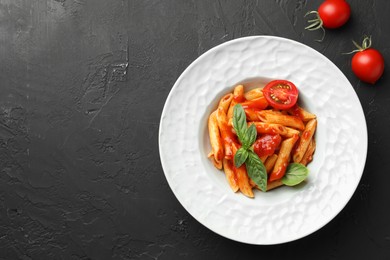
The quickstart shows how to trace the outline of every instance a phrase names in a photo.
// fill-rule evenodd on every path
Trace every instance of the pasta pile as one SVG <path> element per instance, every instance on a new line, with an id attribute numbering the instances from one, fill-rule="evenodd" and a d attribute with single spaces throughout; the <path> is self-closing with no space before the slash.
<path id="1" fill-rule="evenodd" d="M 240 191 L 248 197 L 254 197 L 253 189 L 258 188 L 248 175 L 244 164 L 236 169 L 233 159 L 237 151 L 240 147 L 240 143 L 234 130 L 232 121 L 233 115 L 233 107 L 237 104 L 241 104 L 245 111 L 248 126 L 254 123 L 257 131 L 257 140 L 268 135 L 276 140 L 278 137 L 279 143 L 269 143 L 269 145 L 275 145 L 274 153 L 259 156 L 265 167 L 268 176 L 267 191 L 283 185 L 281 178 L 284 174 L 289 163 L 299 163 L 305 165 L 312 161 L 316 145 L 314 138 L 317 122 L 315 115 L 305 110 L 296 104 L 292 108 L 285 110 L 277 110 L 271 107 L 265 98 L 261 88 L 257 88 L 244 92 L 244 85 L 237 85 L 234 89 L 233 93 L 229 93 L 222 97 L 216 110 L 211 113 L 208 119 L 208 128 L 211 147 L 211 151 L 208 156 L 216 168 L 224 171 L 228 182 L 233 192 Z"/>

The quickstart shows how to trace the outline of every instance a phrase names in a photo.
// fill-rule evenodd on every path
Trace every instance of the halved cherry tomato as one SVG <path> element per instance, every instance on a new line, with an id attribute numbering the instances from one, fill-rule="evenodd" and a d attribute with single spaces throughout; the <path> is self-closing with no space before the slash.
<path id="1" fill-rule="evenodd" d="M 260 157 L 264 156 L 268 156 L 274 154 L 276 149 L 278 148 L 281 142 L 281 137 L 279 134 L 273 135 L 265 134 L 256 140 L 253 147 L 254 148 L 254 152 Z"/>
<path id="2" fill-rule="evenodd" d="M 270 82 L 264 87 L 263 92 L 264 96 L 268 102 L 270 106 L 276 109 L 285 110 L 289 109 L 295 105 L 298 99 L 298 91 L 296 87 L 292 82 L 285 80 L 275 80 Z"/>

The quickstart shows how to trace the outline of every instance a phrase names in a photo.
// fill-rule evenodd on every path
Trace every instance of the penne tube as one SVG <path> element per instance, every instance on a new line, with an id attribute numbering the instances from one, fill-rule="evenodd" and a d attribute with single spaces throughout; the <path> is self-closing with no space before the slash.
<path id="1" fill-rule="evenodd" d="M 244 94 L 245 99 L 247 100 L 251 100 L 256 99 L 262 97 L 263 97 L 263 95 L 262 88 L 257 88 L 253 89 L 245 93 Z"/>
<path id="2" fill-rule="evenodd" d="M 209 116 L 208 125 L 209 135 L 212 151 L 211 153 L 213 157 L 213 164 L 219 169 L 223 168 L 222 167 L 222 160 L 224 156 L 222 140 L 221 137 L 216 116 L 217 111 L 215 111 Z"/>
<path id="3" fill-rule="evenodd" d="M 222 107 L 224 111 L 225 115 L 227 113 L 231 102 L 233 98 L 233 94 L 230 93 L 221 98 L 220 102 L 219 103 L 218 107 Z"/>
<path id="4" fill-rule="evenodd" d="M 259 118 L 256 110 L 247 108 L 248 109 L 243 109 L 245 110 L 245 114 L 246 114 L 247 121 L 260 121 L 260 119 Z"/>
<path id="5" fill-rule="evenodd" d="M 268 104 L 267 100 L 263 97 L 261 97 L 259 98 L 243 102 L 241 104 L 244 109 L 248 109 L 261 110 L 265 109 L 268 105 Z"/>
<path id="6" fill-rule="evenodd" d="M 281 180 L 280 178 L 279 180 L 277 180 L 270 182 L 267 183 L 267 191 L 271 190 L 284 185 Z"/>
<path id="7" fill-rule="evenodd" d="M 233 93 L 233 98 L 230 104 L 227 114 L 228 122 L 233 116 L 234 106 L 238 103 L 244 101 L 244 97 L 243 95 L 244 91 L 243 89 L 243 85 L 239 85 L 235 87 Z"/>
<path id="8" fill-rule="evenodd" d="M 309 163 L 313 160 L 313 156 L 316 146 L 316 144 L 314 139 L 313 137 L 300 163 L 306 166 Z"/>
<path id="9" fill-rule="evenodd" d="M 291 137 L 295 135 L 300 135 L 301 133 L 301 132 L 295 129 L 289 127 L 285 127 L 287 132 L 285 135 L 285 137 Z"/>
<path id="10" fill-rule="evenodd" d="M 266 163 L 265 162 L 268 157 L 268 155 L 264 155 L 264 156 L 259 157 L 262 162 L 262 163 Z"/>
<path id="11" fill-rule="evenodd" d="M 268 175 L 271 172 L 274 167 L 276 161 L 278 157 L 278 155 L 276 154 L 272 154 L 274 155 L 269 156 L 266 160 L 264 164 L 266 169 Z"/>
<path id="12" fill-rule="evenodd" d="M 284 185 L 281 180 L 274 180 L 276 181 L 268 182 L 267 185 L 267 191 L 274 189 L 278 187 L 280 187 Z M 257 185 L 254 187 L 260 190 Z"/>
<path id="13" fill-rule="evenodd" d="M 208 158 L 210 158 L 213 164 L 217 169 L 221 170 L 223 165 L 222 166 L 222 161 L 216 161 L 214 156 L 213 152 L 210 152 L 208 156 Z"/>
<path id="14" fill-rule="evenodd" d="M 265 110 L 261 111 L 256 111 L 260 120 L 267 123 L 271 123 L 280 124 L 284 126 L 288 126 L 299 130 L 304 130 L 305 126 L 300 118 L 295 116 L 280 114 L 282 113 L 276 113 L 272 111 L 268 110 Z"/>
<path id="15" fill-rule="evenodd" d="M 229 184 L 229 185 L 233 191 L 233 192 L 237 192 L 239 189 L 238 182 L 237 184 L 237 179 L 235 175 L 233 167 L 234 167 L 233 164 L 232 160 L 227 160 L 225 157 L 223 160 L 223 167 L 225 174 L 226 177 Z"/>
<path id="16" fill-rule="evenodd" d="M 232 131 L 232 127 L 229 126 L 228 123 L 226 115 L 222 107 L 217 108 L 217 116 L 216 114 L 217 121 L 221 136 L 222 141 L 224 148 L 225 159 L 231 159 L 233 158 L 232 145 L 232 141 L 233 143 L 236 139 L 236 138 Z"/>
<path id="17" fill-rule="evenodd" d="M 231 121 L 233 117 L 234 106 L 238 103 L 233 99 L 235 98 L 233 98 L 230 104 L 227 114 L 228 121 Z"/>
<path id="18" fill-rule="evenodd" d="M 258 134 L 278 134 L 283 136 L 287 136 L 288 135 L 288 131 L 287 128 L 279 124 L 274 124 L 259 122 L 248 122 L 248 128 L 251 124 L 255 124 L 256 129 Z"/>
<path id="19" fill-rule="evenodd" d="M 250 179 L 247 173 L 246 169 L 245 164 L 242 165 L 238 168 L 235 167 L 233 163 L 233 168 L 237 179 L 237 183 L 241 192 L 248 197 L 252 198 L 254 197 L 251 184 L 250 183 Z M 238 149 L 238 145 L 235 143 L 233 143 L 232 146 L 233 150 L 233 154 L 235 154 L 236 153 Z"/>
<path id="20" fill-rule="evenodd" d="M 288 111 L 289 114 L 295 116 L 299 117 L 304 122 L 306 122 L 312 119 L 315 119 L 316 117 L 317 116 L 305 110 L 301 107 L 296 104 L 291 108 Z"/>
<path id="21" fill-rule="evenodd" d="M 245 100 L 244 95 L 244 86 L 242 85 L 237 85 L 234 89 L 233 93 L 233 97 L 234 99 L 237 103 L 242 102 Z"/>
<path id="22" fill-rule="evenodd" d="M 285 141 L 282 141 L 277 160 L 276 161 L 273 169 L 270 175 L 269 181 L 274 181 L 279 179 L 283 177 L 290 159 L 291 152 L 295 144 L 299 137 L 296 135 L 292 137 L 284 140 Z"/>
<path id="23" fill-rule="evenodd" d="M 253 198 L 254 196 L 252 189 L 252 188 L 249 182 L 249 178 L 247 173 L 245 165 L 243 165 L 238 168 L 236 168 L 234 167 L 237 178 L 238 185 L 240 190 L 244 195 L 248 197 Z"/>
<path id="24" fill-rule="evenodd" d="M 310 143 L 315 131 L 317 123 L 317 119 L 311 119 L 306 125 L 305 129 L 302 134 L 299 140 L 296 148 L 293 154 L 293 161 L 297 163 L 301 161 Z"/>

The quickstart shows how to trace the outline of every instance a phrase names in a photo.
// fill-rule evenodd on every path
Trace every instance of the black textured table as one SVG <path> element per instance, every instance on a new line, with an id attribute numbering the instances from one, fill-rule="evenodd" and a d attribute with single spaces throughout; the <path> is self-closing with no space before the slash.
<path id="1" fill-rule="evenodd" d="M 382 52 L 386 61 L 390 61 L 390 1 L 362 0 L 350 1 L 353 16 L 345 26 L 337 30 L 328 30 L 324 41 L 320 43 L 313 41 L 321 36 L 321 32 L 305 32 L 306 20 L 303 16 L 307 11 L 317 9 L 321 0 L 197 1 L 167 0 L 163 1 L 86 0 L 0 0 L 0 259 L 254 259 L 258 258 L 281 259 L 390 259 L 390 161 L 386 157 L 390 148 L 389 127 L 390 96 L 389 71 L 373 86 L 361 82 L 352 74 L 350 66 L 351 56 L 340 54 L 354 49 L 351 40 L 361 41 L 364 34 L 372 35 L 373 46 Z M 275 246 L 254 246 L 235 242 L 217 235 L 200 224 L 185 211 L 171 191 L 164 176 L 159 158 L 158 145 L 158 131 L 161 112 L 167 96 L 177 78 L 190 63 L 207 50 L 229 40 L 250 35 L 275 35 L 299 41 L 321 52 L 337 65 L 350 81 L 362 104 L 368 125 L 369 145 L 367 161 L 362 179 L 353 197 L 340 214 L 322 229 L 300 240 Z"/>

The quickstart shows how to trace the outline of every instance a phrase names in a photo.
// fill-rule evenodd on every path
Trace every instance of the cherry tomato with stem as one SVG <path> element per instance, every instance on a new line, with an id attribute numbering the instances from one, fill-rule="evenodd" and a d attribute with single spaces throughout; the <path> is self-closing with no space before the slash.
<path id="1" fill-rule="evenodd" d="M 304 28 L 311 31 L 320 29 L 323 31 L 323 35 L 322 39 L 317 41 L 321 42 L 325 36 L 325 32 L 324 28 L 333 29 L 338 28 L 345 24 L 349 20 L 351 13 L 351 9 L 349 4 L 344 0 L 326 0 L 319 6 L 318 11 L 312 11 L 308 12 L 305 16 L 312 14 L 316 15 L 315 19 L 309 20 L 310 25 Z"/>
<path id="2" fill-rule="evenodd" d="M 352 59 L 351 66 L 354 73 L 361 81 L 372 84 L 375 84 L 378 79 L 382 76 L 384 69 L 384 59 L 381 53 L 377 50 L 371 47 L 372 42 L 370 37 L 364 37 L 361 47 L 354 40 L 353 43 L 358 49 L 354 50 L 347 54 L 355 53 Z"/>
<path id="3" fill-rule="evenodd" d="M 262 90 L 265 98 L 270 106 L 276 109 L 281 110 L 286 110 L 294 106 L 298 99 L 298 90 L 295 85 L 291 82 L 286 80 L 273 80 L 266 85 Z"/>

